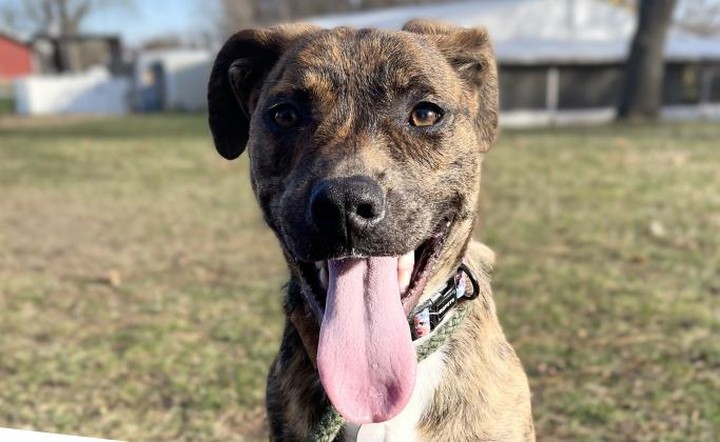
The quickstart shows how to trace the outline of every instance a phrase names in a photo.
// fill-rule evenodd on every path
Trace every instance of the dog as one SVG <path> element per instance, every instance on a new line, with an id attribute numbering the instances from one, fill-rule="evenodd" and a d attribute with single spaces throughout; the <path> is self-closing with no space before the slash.
<path id="1" fill-rule="evenodd" d="M 494 143 L 498 129 L 498 90 L 495 60 L 486 30 L 414 19 L 397 32 L 349 28 L 321 29 L 304 23 L 240 31 L 227 40 L 215 59 L 208 85 L 209 124 L 217 152 L 231 160 L 248 150 L 251 183 L 265 221 L 277 236 L 291 275 L 284 298 L 286 321 L 280 349 L 270 369 L 265 396 L 270 440 L 531 441 L 535 439 L 527 378 L 498 321 L 488 279 L 494 254 L 485 246 L 471 239 L 477 216 L 483 155 Z"/>

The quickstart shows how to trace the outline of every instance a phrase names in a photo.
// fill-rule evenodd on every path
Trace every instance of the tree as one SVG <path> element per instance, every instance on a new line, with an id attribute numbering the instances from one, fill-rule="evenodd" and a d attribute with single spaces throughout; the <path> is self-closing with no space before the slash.
<path id="1" fill-rule="evenodd" d="M 132 5 L 132 0 L 15 0 L 3 6 L 0 10 L 0 19 L 4 24 L 13 29 L 32 33 L 47 34 L 55 37 L 72 36 L 79 32 L 84 21 L 95 12 L 118 7 L 128 7 Z"/>
<path id="2" fill-rule="evenodd" d="M 98 11 L 121 7 L 132 7 L 132 0 L 6 0 L 5 4 L 0 9 L 0 25 L 3 24 L 13 30 L 42 37 L 53 47 L 44 54 L 47 64 L 46 70 L 61 72 L 81 70 L 83 56 L 97 50 L 88 48 L 90 44 L 86 44 L 83 51 L 79 43 L 81 28 L 86 19 Z M 120 44 L 118 39 L 114 41 L 106 43 L 112 56 L 111 69 L 118 69 L 120 58 Z"/>
<path id="3" fill-rule="evenodd" d="M 632 42 L 630 53 L 625 70 L 625 82 L 618 114 L 618 119 L 633 119 L 656 118 L 660 111 L 662 99 L 662 88 L 664 69 L 664 47 L 667 31 L 670 25 L 677 0 L 639 0 L 638 26 Z"/>
<path id="4" fill-rule="evenodd" d="M 680 28 L 702 36 L 720 36 L 720 1 L 716 0 L 680 0 L 676 17 L 676 24 Z"/>

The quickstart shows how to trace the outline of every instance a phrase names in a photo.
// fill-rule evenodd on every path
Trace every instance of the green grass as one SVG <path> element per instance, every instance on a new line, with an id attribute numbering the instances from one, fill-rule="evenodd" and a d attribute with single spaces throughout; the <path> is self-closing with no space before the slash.
<path id="1" fill-rule="evenodd" d="M 0 114 L 9 114 L 13 112 L 14 112 L 14 108 L 15 104 L 13 99 L 0 96 Z"/>
<path id="2" fill-rule="evenodd" d="M 248 183 L 246 159 L 227 163 L 213 152 L 204 120 L 196 115 L 178 115 L 101 119 L 0 120 L 0 426 L 89 435 L 136 441 L 264 440 L 263 401 L 265 372 L 278 344 L 282 321 L 279 302 L 286 271 L 273 235 L 263 225 Z M 479 236 L 499 254 L 494 283 L 501 323 L 529 373 L 539 440 L 711 441 L 720 438 L 720 135 L 720 125 L 697 123 L 558 129 L 506 132 L 485 161 L 483 217 Z"/>

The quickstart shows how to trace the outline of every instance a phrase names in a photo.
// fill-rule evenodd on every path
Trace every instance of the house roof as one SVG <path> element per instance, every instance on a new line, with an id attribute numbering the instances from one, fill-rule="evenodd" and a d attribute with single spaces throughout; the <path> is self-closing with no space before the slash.
<path id="1" fill-rule="evenodd" d="M 0 39 L 4 39 L 12 42 L 17 45 L 25 47 L 31 50 L 31 49 L 27 43 L 22 40 L 18 37 L 15 36 L 8 31 L 1 29 L 0 30 Z"/>
<path id="2" fill-rule="evenodd" d="M 487 28 L 494 42 L 497 56 L 500 61 L 515 63 L 570 62 L 576 61 L 591 62 L 613 62 L 625 60 L 636 25 L 636 17 L 631 11 L 597 0 L 485 0 L 454 3 L 392 8 L 359 13 L 341 14 L 313 18 L 308 21 L 323 27 L 347 26 L 398 29 L 407 21 L 414 18 L 433 18 L 466 27 L 483 26 Z M 720 39 L 702 38 L 673 27 L 669 33 L 665 49 L 666 58 L 670 60 L 720 60 Z"/>

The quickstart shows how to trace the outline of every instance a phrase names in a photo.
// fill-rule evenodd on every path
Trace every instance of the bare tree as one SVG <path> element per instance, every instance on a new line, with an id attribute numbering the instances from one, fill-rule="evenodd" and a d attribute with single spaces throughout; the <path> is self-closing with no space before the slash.
<path id="1" fill-rule="evenodd" d="M 720 1 L 716 0 L 680 0 L 678 4 L 675 23 L 680 28 L 702 36 L 720 36 Z"/>
<path id="2" fill-rule="evenodd" d="M 80 30 L 83 23 L 86 19 L 97 11 L 120 7 L 128 7 L 132 6 L 132 0 L 16 0 L 0 7 L 0 19 L 3 23 L 11 28 L 28 32 L 46 34 L 58 37 L 76 35 Z"/>
<path id="3" fill-rule="evenodd" d="M 618 111 L 618 119 L 631 119 L 656 118 L 660 111 L 662 96 L 662 86 L 664 70 L 664 47 L 666 36 L 677 0 L 640 0 L 639 5 L 638 24 L 636 32 L 632 42 L 630 53 L 626 66 L 625 83 L 621 101 Z"/>

